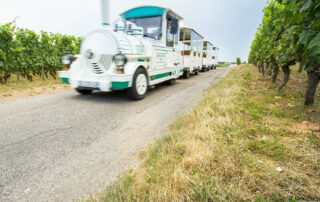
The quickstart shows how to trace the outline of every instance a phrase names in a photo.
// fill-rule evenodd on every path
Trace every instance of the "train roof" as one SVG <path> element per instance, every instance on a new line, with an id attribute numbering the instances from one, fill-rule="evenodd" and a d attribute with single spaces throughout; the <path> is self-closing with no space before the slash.
<path id="1" fill-rule="evenodd" d="M 204 37 L 195 30 L 193 28 L 187 27 L 180 27 L 180 29 L 186 29 L 194 32 L 202 38 L 204 39 Z"/>
<path id="2" fill-rule="evenodd" d="M 167 11 L 171 14 L 178 18 L 180 20 L 184 19 L 179 15 L 172 10 L 168 8 L 158 6 L 144 5 L 145 6 L 141 6 L 130 9 L 120 14 L 121 17 L 125 19 L 139 18 L 144 17 L 150 17 L 161 16 Z"/>
<path id="3" fill-rule="evenodd" d="M 206 42 L 212 45 L 213 45 L 210 41 L 206 40 L 203 41 Z"/>

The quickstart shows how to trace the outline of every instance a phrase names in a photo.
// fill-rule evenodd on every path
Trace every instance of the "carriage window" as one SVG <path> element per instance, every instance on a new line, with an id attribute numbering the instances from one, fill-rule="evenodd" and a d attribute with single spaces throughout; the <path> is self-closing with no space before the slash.
<path id="1" fill-rule="evenodd" d="M 191 45 L 192 49 L 194 52 L 194 56 L 200 56 L 200 54 L 202 51 L 202 45 L 203 43 L 199 35 L 198 36 L 195 32 L 191 32 Z"/>
<path id="2" fill-rule="evenodd" d="M 183 41 L 184 40 L 184 36 L 185 30 L 180 30 L 180 41 Z"/>
<path id="3" fill-rule="evenodd" d="M 212 54 L 213 50 L 212 52 L 213 46 L 212 45 L 208 43 L 207 49 L 207 53 L 208 57 L 210 57 L 214 54 Z"/>
<path id="4" fill-rule="evenodd" d="M 171 31 L 172 26 L 171 22 L 172 23 L 171 19 L 168 19 L 167 22 L 167 40 L 166 45 L 170 47 L 173 47 L 174 43 L 174 35 L 170 33 Z"/>
<path id="5" fill-rule="evenodd" d="M 205 40 L 203 43 L 203 58 L 206 58 L 207 57 L 208 49 L 208 44 Z"/>
<path id="6" fill-rule="evenodd" d="M 191 46 L 189 45 L 191 45 L 189 41 L 185 41 L 184 43 L 183 41 L 182 55 L 185 56 L 190 56 L 191 54 Z"/>
<path id="7" fill-rule="evenodd" d="M 167 40 L 166 45 L 170 47 L 173 47 L 174 45 L 174 36 L 172 33 L 171 35 L 172 21 L 169 17 L 167 20 Z"/>
<path id="8" fill-rule="evenodd" d="M 168 15 L 167 18 L 167 36 L 166 45 L 170 47 L 173 47 L 175 43 L 177 46 L 179 38 L 178 36 L 179 32 L 178 33 L 179 25 L 178 20 L 173 17 L 170 15 Z"/>
<path id="9" fill-rule="evenodd" d="M 162 33 L 162 28 L 161 30 L 162 22 L 162 18 L 161 16 L 157 16 L 157 17 L 136 18 L 128 19 L 128 21 L 135 24 L 136 26 L 144 28 L 143 29 L 144 37 L 149 37 L 157 40 L 161 39 Z"/>
<path id="10" fill-rule="evenodd" d="M 189 30 L 185 30 L 185 39 L 186 41 L 190 41 L 191 39 L 191 31 Z"/>
<path id="11" fill-rule="evenodd" d="M 207 56 L 207 51 L 205 49 L 203 53 L 203 58 L 206 58 Z"/>
<path id="12" fill-rule="evenodd" d="M 179 33 L 175 34 L 175 38 L 174 41 L 175 45 L 178 45 L 179 38 L 179 34 L 177 34 Z"/>

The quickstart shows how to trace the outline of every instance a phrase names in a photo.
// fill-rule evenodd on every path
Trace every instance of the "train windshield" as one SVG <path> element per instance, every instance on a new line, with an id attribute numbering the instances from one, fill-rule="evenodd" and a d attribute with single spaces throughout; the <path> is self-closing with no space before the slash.
<path id="1" fill-rule="evenodd" d="M 144 28 L 143 29 L 143 36 L 145 37 L 149 37 L 157 40 L 161 39 L 162 35 L 162 30 L 161 26 L 162 22 L 162 16 L 158 16 L 156 17 L 151 17 L 137 18 L 127 19 L 127 21 L 136 25 L 136 26 Z"/>

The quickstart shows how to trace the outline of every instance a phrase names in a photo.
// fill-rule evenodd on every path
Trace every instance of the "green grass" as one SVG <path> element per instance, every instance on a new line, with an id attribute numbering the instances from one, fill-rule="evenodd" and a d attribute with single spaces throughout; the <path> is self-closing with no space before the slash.
<path id="1" fill-rule="evenodd" d="M 218 67 L 229 67 L 231 65 L 229 64 L 218 64 Z"/>
<path id="2" fill-rule="evenodd" d="M 303 104 L 306 77 L 305 73 L 298 74 L 295 68 L 291 79 L 284 91 L 278 92 L 268 77 L 262 77 L 252 65 L 242 65 L 237 67 L 224 79 L 210 89 L 192 112 L 178 119 L 171 124 L 167 136 L 158 141 L 140 153 L 143 163 L 139 169 L 131 171 L 120 178 L 118 182 L 107 188 L 103 193 L 91 197 L 88 201 L 302 201 L 320 201 L 320 105 L 318 97 L 314 106 L 306 108 Z M 277 172 L 276 167 L 281 167 L 283 172 Z"/>

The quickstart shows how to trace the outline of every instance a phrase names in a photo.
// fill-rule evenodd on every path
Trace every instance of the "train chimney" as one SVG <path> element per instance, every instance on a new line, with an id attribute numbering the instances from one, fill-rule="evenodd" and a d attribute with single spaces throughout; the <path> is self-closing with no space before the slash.
<path id="1" fill-rule="evenodd" d="M 110 15 L 109 10 L 110 4 L 110 0 L 101 0 L 102 14 L 102 24 L 107 26 L 110 25 L 110 17 L 109 17 Z"/>

